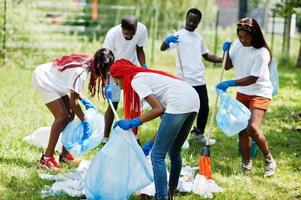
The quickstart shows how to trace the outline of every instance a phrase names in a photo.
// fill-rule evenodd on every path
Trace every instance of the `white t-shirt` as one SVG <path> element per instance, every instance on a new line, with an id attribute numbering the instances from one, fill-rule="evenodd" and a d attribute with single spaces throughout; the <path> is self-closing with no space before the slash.
<path id="1" fill-rule="evenodd" d="M 53 92 L 57 92 L 61 94 L 69 94 L 72 90 L 79 94 L 81 93 L 84 84 L 84 80 L 85 80 L 87 76 L 87 72 L 86 68 L 80 67 L 70 68 L 63 71 L 59 71 L 56 67 L 54 67 L 52 63 L 47 63 L 45 64 L 39 65 L 35 70 L 33 74 L 34 75 L 36 79 L 38 84 L 46 90 L 49 91 Z"/>
<path id="2" fill-rule="evenodd" d="M 200 103 L 198 95 L 196 91 L 189 85 L 186 82 L 159 74 L 147 72 L 140 72 L 134 77 L 131 83 L 133 88 L 142 101 L 146 97 L 152 94 L 156 96 L 166 110 L 165 112 L 171 114 L 180 114 L 192 112 L 199 112 Z"/>
<path id="3" fill-rule="evenodd" d="M 268 50 L 264 47 L 259 49 L 252 47 L 244 47 L 239 40 L 235 40 L 231 46 L 229 53 L 233 66 L 235 71 L 236 79 L 240 79 L 248 76 L 252 76 L 259 77 L 255 83 L 247 86 L 242 86 L 238 88 L 238 92 L 247 95 L 252 95 L 264 97 L 272 99 L 272 89 L 273 91 L 272 84 L 270 78 L 269 66 L 268 66 L 270 59 L 270 55 Z"/>
<path id="4" fill-rule="evenodd" d="M 191 32 L 183 28 L 174 34 L 179 36 L 179 50 L 181 58 L 184 75 L 184 80 L 192 86 L 197 86 L 206 84 L 204 68 L 204 64 L 202 60 L 202 55 L 208 53 L 208 50 L 203 38 L 199 33 L 195 32 Z M 182 74 L 180 66 L 178 57 L 176 57 L 176 62 L 177 76 L 182 78 Z M 174 49 L 174 44 L 170 46 Z"/>
<path id="5" fill-rule="evenodd" d="M 114 26 L 114 27 L 110 29 L 106 35 L 104 42 L 103 47 L 106 48 L 110 49 L 113 53 L 115 57 L 115 60 L 120 59 L 126 59 L 130 61 L 135 64 L 138 64 L 138 61 L 136 51 L 136 46 L 141 47 L 142 47 L 146 44 L 147 40 L 147 31 L 146 26 L 139 22 L 138 21 L 136 33 L 135 34 L 131 40 L 127 40 L 123 37 L 121 25 Z"/>

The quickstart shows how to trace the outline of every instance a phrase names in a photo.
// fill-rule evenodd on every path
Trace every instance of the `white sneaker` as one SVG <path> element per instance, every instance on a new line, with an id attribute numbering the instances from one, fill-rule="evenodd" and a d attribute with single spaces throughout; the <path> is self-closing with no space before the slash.
<path id="1" fill-rule="evenodd" d="M 246 161 L 242 160 L 241 166 L 243 171 L 246 172 L 248 172 L 252 170 L 252 160 L 247 161 L 246 159 Z"/>
<path id="2" fill-rule="evenodd" d="M 271 154 L 270 154 L 266 156 L 265 157 L 264 161 L 265 165 L 265 171 L 264 176 L 267 177 L 271 176 L 275 173 L 276 169 L 276 163 L 273 158 Z"/>

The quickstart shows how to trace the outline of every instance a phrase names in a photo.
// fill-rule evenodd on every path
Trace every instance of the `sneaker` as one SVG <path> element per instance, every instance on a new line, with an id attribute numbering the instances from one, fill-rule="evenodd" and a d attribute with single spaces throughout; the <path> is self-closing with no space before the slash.
<path id="1" fill-rule="evenodd" d="M 39 167 L 42 168 L 50 170 L 55 170 L 60 171 L 61 169 L 59 165 L 56 161 L 54 157 L 53 156 L 49 157 L 44 156 L 44 154 L 43 154 L 38 164 Z"/>
<path id="2" fill-rule="evenodd" d="M 73 164 L 71 163 L 75 164 L 79 164 L 80 162 L 80 160 L 74 157 L 69 153 L 63 156 L 62 155 L 61 153 L 59 157 L 59 162 L 64 163 L 66 163 Z"/>
<path id="3" fill-rule="evenodd" d="M 109 138 L 110 137 L 103 137 L 103 138 L 101 142 L 102 144 L 106 144 L 108 142 Z"/>
<path id="4" fill-rule="evenodd" d="M 248 172 L 252 170 L 252 160 L 248 160 L 250 161 L 246 160 L 244 161 L 243 159 L 242 161 L 242 165 L 241 165 L 243 172 Z"/>
<path id="5" fill-rule="evenodd" d="M 199 129 L 195 127 L 194 127 L 192 131 L 191 132 L 192 134 L 190 136 L 190 140 L 192 141 L 196 141 L 201 143 L 205 145 L 207 140 L 206 139 L 203 132 L 199 131 L 201 130 Z"/>
<path id="6" fill-rule="evenodd" d="M 271 154 L 267 154 L 269 155 L 265 156 L 264 160 L 265 166 L 265 171 L 264 176 L 267 177 L 271 176 L 275 173 L 276 169 L 276 163 L 273 158 Z"/>
<path id="7" fill-rule="evenodd" d="M 212 145 L 216 143 L 216 140 L 211 138 L 209 138 L 209 142 L 208 139 L 208 137 L 203 134 L 204 133 L 199 132 L 199 130 L 195 128 L 191 131 L 191 133 L 195 133 L 194 134 L 190 136 L 190 140 L 192 141 L 196 141 L 202 143 L 200 144 L 206 145 L 207 141 L 208 141 L 208 145 Z"/>

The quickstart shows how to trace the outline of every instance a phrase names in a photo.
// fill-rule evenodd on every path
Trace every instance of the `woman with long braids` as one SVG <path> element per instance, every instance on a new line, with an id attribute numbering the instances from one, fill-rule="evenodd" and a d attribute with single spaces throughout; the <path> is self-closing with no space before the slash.
<path id="1" fill-rule="evenodd" d="M 235 86 L 239 86 L 236 99 L 250 109 L 251 115 L 247 128 L 241 131 L 239 134 L 240 147 L 242 152 L 242 170 L 246 172 L 252 170 L 251 149 L 251 139 L 256 142 L 263 154 L 265 167 L 264 176 L 272 176 L 276 170 L 276 163 L 273 158 L 269 148 L 268 143 L 265 137 L 262 133 L 260 129 L 271 100 L 273 90 L 269 70 L 269 64 L 272 58 L 270 50 L 266 42 L 259 26 L 255 19 L 251 18 L 244 18 L 239 21 L 236 30 L 238 39 L 234 41 L 232 45 L 228 42 L 224 43 L 223 50 L 229 52 L 229 54 L 225 68 L 226 70 L 234 68 L 236 77 L 236 80 L 229 80 L 222 82 L 217 85 L 217 88 L 226 91 L 228 87 Z"/>
<path id="2" fill-rule="evenodd" d="M 120 59 L 115 61 L 110 68 L 104 68 L 103 74 L 109 73 L 120 88 L 123 89 L 124 97 L 124 120 L 120 120 L 115 123 L 114 127 L 118 126 L 125 130 L 135 128 L 162 115 L 161 122 L 155 140 L 151 155 L 156 193 L 156 200 L 173 199 L 174 193 L 177 187 L 182 166 L 181 151 L 183 145 L 188 135 L 200 106 L 198 95 L 194 89 L 185 82 L 167 73 L 161 71 L 146 69 L 135 65 L 129 61 L 124 59 Z M 143 98 L 153 108 L 148 112 L 141 114 L 141 110 L 140 103 Z M 171 162 L 171 166 L 169 180 L 167 184 L 167 178 L 165 158 L 168 152 Z"/>
<path id="3" fill-rule="evenodd" d="M 91 135 L 91 128 L 79 104 L 79 99 L 86 101 L 80 98 L 85 79 L 90 75 L 89 86 L 89 91 L 92 98 L 95 94 L 99 95 L 100 83 L 104 83 L 105 77 L 106 74 L 101 74 L 104 70 L 101 68 L 107 68 L 114 62 L 114 56 L 111 51 L 104 49 L 99 49 L 93 56 L 80 54 L 73 54 L 57 58 L 52 62 L 41 65 L 36 68 L 33 74 L 32 81 L 33 86 L 42 98 L 47 107 L 54 116 L 54 121 L 52 125 L 47 149 L 41 158 L 38 165 L 43 168 L 54 170 L 60 170 L 60 166 L 56 161 L 54 157 L 54 150 L 60 134 L 71 120 L 72 121 L 75 114 L 80 119 L 84 131 L 83 140 Z M 59 162 L 76 162 L 77 160 L 63 147 L 62 151 L 59 157 Z"/>

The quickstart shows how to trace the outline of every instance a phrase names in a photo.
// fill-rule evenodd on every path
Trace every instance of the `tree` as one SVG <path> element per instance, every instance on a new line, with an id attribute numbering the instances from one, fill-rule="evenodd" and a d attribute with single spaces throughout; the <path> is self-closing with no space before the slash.
<path id="1" fill-rule="evenodd" d="M 299 0 L 281 0 L 281 3 L 277 3 L 276 6 L 277 11 L 279 15 L 284 17 L 285 19 L 284 28 L 283 47 L 282 51 L 287 53 L 287 55 L 289 55 L 290 43 L 290 38 L 291 22 L 291 18 L 293 14 L 300 14 L 299 8 L 301 7 L 301 1 Z M 296 66 L 301 68 L 301 46 L 300 46 L 298 59 L 297 60 L 297 64 Z"/>

